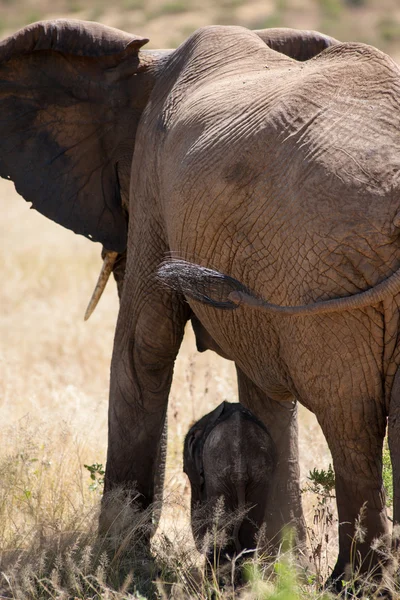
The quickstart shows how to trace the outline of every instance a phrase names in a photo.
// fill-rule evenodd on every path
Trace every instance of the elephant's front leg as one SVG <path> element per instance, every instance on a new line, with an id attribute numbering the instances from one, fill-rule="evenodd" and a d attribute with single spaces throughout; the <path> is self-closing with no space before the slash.
<path id="1" fill-rule="evenodd" d="M 271 488 L 271 492 L 266 505 L 266 523 L 267 537 L 276 548 L 280 545 L 286 526 L 292 526 L 296 534 L 295 541 L 296 547 L 302 555 L 306 557 L 306 529 L 301 502 L 298 439 L 297 406 L 294 402 L 277 402 L 272 400 L 255 385 L 241 370 L 237 368 L 239 395 L 240 402 L 251 410 L 263 421 L 274 441 L 277 451 L 277 464 Z"/>
<path id="2" fill-rule="evenodd" d="M 156 281 L 155 270 L 159 260 L 154 259 L 150 267 L 145 259 L 136 256 L 137 261 L 134 267 L 126 272 L 115 338 L 111 370 L 108 450 L 105 483 L 105 497 L 100 524 L 101 530 L 105 533 L 116 518 L 114 532 L 121 528 L 129 527 L 129 523 L 122 524 L 122 519 L 116 519 L 117 506 L 108 500 L 114 498 L 110 492 L 118 486 L 124 487 L 129 497 L 132 489 L 137 495 L 137 500 L 144 509 L 154 501 L 156 479 L 160 480 L 158 470 L 164 467 L 158 463 L 163 452 L 161 447 L 174 362 L 180 346 L 188 313 L 187 305 L 172 291 L 161 287 Z"/>
<path id="3" fill-rule="evenodd" d="M 386 418 L 384 406 L 372 399 L 366 399 L 346 403 L 339 406 L 338 403 L 328 403 L 316 415 L 326 437 L 332 455 L 336 482 L 336 492 L 339 526 L 339 554 L 337 562 L 330 578 L 336 588 L 341 589 L 341 581 L 349 576 L 356 577 L 358 573 L 368 572 L 378 576 L 382 572 L 382 567 L 388 565 L 384 555 L 389 546 L 390 539 L 385 504 L 385 496 L 382 479 L 382 448 L 386 425 Z M 381 547 L 378 553 L 371 548 L 372 541 L 381 539 Z"/>

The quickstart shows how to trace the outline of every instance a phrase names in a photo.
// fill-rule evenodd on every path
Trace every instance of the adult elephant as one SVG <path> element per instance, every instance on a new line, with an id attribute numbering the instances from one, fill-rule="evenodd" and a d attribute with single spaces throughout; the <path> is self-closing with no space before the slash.
<path id="1" fill-rule="evenodd" d="M 1 97 L 0 174 L 15 181 L 17 190 L 45 215 L 121 254 L 127 249 L 126 266 L 112 360 L 106 494 L 116 485 L 136 482 L 144 506 L 151 504 L 173 366 L 187 320 L 195 313 L 199 339 L 237 363 L 240 400 L 265 422 L 278 448 L 278 468 L 266 522 L 271 534 L 292 519 L 304 535 L 299 493 L 294 396 L 316 413 L 330 446 L 336 469 L 340 550 L 333 576 L 340 578 L 350 558 L 355 519 L 365 501 L 366 541 L 358 547 L 364 570 L 380 558 L 369 550 L 372 539 L 388 532 L 381 473 L 381 453 L 393 382 L 400 360 L 397 341 L 399 276 L 389 277 L 398 267 L 400 137 L 398 127 L 399 69 L 385 54 L 363 44 L 337 44 L 303 64 L 268 47 L 257 33 L 238 27 L 209 27 L 198 30 L 175 51 L 164 53 L 138 51 L 146 40 L 95 25 L 60 21 L 33 25 L 0 44 Z M 199 277 L 199 270 L 181 264 L 172 278 L 164 274 L 173 287 L 165 288 L 155 276 L 160 263 L 170 251 L 230 275 L 233 295 L 212 306 L 203 303 L 196 287 L 204 281 L 208 298 L 210 278 Z M 369 289 L 373 290 L 352 303 L 323 305 L 315 312 L 295 308 L 289 316 L 254 298 L 250 291 L 276 305 L 307 305 Z M 282 45 L 280 49 L 307 45 L 307 35 L 285 32 L 303 43 Z M 232 300 L 246 305 L 236 311 L 220 311 L 218 307 L 232 308 Z M 399 456 L 393 434 L 393 457 Z M 253 310 L 260 303 L 265 310 Z"/>
<path id="2" fill-rule="evenodd" d="M 152 213 L 153 193 L 149 193 L 149 205 L 144 207 L 140 194 L 136 196 L 135 184 L 129 194 L 130 171 L 136 139 L 146 140 L 146 131 L 140 134 L 143 110 L 159 105 L 161 119 L 165 113 L 163 84 L 166 76 L 173 87 L 182 70 L 182 56 L 192 60 L 191 46 L 196 43 L 196 37 L 176 51 L 142 51 L 146 39 L 93 23 L 70 20 L 56 20 L 32 24 L 0 43 L 0 175 L 14 181 L 18 192 L 49 218 L 103 245 L 106 267 L 101 279 L 113 268 L 121 297 L 125 269 L 127 273 L 126 299 L 131 293 L 132 277 L 137 284 L 130 300 L 124 299 L 119 321 L 111 388 L 109 444 L 106 478 L 106 493 L 116 485 L 136 483 L 144 506 L 150 505 L 154 496 L 154 481 L 160 473 L 161 438 L 174 359 L 179 346 L 185 321 L 193 315 L 188 304 L 174 294 L 166 294 L 153 279 L 155 268 L 168 245 L 157 208 L 152 216 L 149 236 L 140 226 Z M 277 443 L 280 460 L 268 522 L 271 535 L 280 530 L 284 523 L 297 521 L 301 542 L 305 536 L 300 500 L 295 409 L 265 399 L 271 405 L 264 417 Z M 243 42 L 244 29 L 209 29 L 213 37 L 209 40 L 205 29 L 198 60 L 204 51 L 204 67 L 191 67 L 195 78 L 209 68 L 218 81 L 218 65 L 224 66 L 226 50 L 219 54 L 217 39 L 228 31 L 239 45 L 232 55 L 241 60 L 252 55 L 251 45 L 269 46 L 300 60 L 306 60 L 337 41 L 316 32 L 283 29 L 261 30 L 249 35 L 250 49 Z M 200 322 L 195 321 L 199 348 L 210 345 L 210 340 Z M 241 378 L 241 400 L 252 405 L 259 392 L 252 389 L 245 390 Z M 141 146 L 132 165 L 136 174 L 144 169 Z M 127 345 L 129 367 L 119 360 L 120 343 Z M 139 227 L 139 234 L 127 231 L 130 215 L 130 228 Z M 107 526 L 107 518 L 102 519 L 103 528 Z M 130 253 L 126 270 L 127 247 Z M 171 317 L 175 323 L 171 329 L 169 322 Z M 280 56 L 272 52 L 273 61 Z"/>

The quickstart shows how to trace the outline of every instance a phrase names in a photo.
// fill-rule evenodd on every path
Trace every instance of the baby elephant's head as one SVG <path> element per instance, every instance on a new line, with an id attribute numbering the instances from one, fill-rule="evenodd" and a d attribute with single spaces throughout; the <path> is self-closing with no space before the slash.
<path id="1" fill-rule="evenodd" d="M 276 461 L 276 454 L 273 441 L 265 426 L 255 415 L 238 403 L 223 402 L 213 411 L 204 416 L 191 427 L 186 436 L 184 446 L 184 471 L 188 476 L 191 486 L 191 521 L 193 534 L 199 551 L 212 554 L 216 543 L 222 556 L 238 554 L 246 549 L 250 550 L 256 548 L 258 533 L 264 521 L 270 485 Z"/>

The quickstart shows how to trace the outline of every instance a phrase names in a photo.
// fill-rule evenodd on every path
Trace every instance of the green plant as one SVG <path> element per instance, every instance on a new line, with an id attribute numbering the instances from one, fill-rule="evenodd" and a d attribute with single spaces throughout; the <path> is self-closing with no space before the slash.
<path id="1" fill-rule="evenodd" d="M 334 522 L 333 501 L 335 497 L 333 493 L 335 486 L 335 475 L 331 464 L 330 463 L 327 470 L 314 468 L 309 474 L 308 478 L 310 482 L 302 492 L 312 492 L 317 497 L 314 506 L 313 525 L 307 528 L 308 536 L 311 548 L 316 574 L 316 582 L 321 585 L 327 576 L 328 554 L 328 546 L 330 538 L 330 533 Z"/>
<path id="2" fill-rule="evenodd" d="M 308 478 L 312 482 L 311 490 L 315 493 L 323 496 L 334 497 L 330 495 L 335 486 L 335 477 L 333 469 L 331 464 L 329 464 L 327 471 L 323 470 L 319 470 L 315 468 L 311 471 L 310 470 Z"/>
<path id="3" fill-rule="evenodd" d="M 89 471 L 92 482 L 89 487 L 90 490 L 93 491 L 97 490 L 99 487 L 104 485 L 104 479 L 105 471 L 102 463 L 93 463 L 92 465 L 88 465 L 84 464 L 84 467 Z"/>
<path id="4" fill-rule="evenodd" d="M 386 504 L 389 508 L 393 503 L 393 474 L 390 453 L 388 445 L 387 438 L 386 438 L 384 443 L 383 450 L 382 460 L 383 464 L 383 470 L 382 474 L 383 480 L 386 496 Z"/>

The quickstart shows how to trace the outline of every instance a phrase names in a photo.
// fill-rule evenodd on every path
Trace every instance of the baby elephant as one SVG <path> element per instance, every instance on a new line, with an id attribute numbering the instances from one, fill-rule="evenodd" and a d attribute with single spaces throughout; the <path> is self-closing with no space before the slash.
<path id="1" fill-rule="evenodd" d="M 184 446 L 184 472 L 188 475 L 191 486 L 191 521 L 193 534 L 199 551 L 203 551 L 206 531 L 213 532 L 218 513 L 218 501 L 224 505 L 225 519 L 231 517 L 231 527 L 227 526 L 226 537 L 216 542 L 222 552 L 220 556 L 238 554 L 245 549 L 255 549 L 257 535 L 264 519 L 271 478 L 276 463 L 274 443 L 265 426 L 248 410 L 238 403 L 223 402 L 214 410 L 203 417 L 191 427 L 186 436 Z M 212 547 L 205 551 L 212 555 L 214 548 Z M 219 514 L 218 527 L 224 519 Z M 210 544 L 215 545 L 214 533 Z"/>

